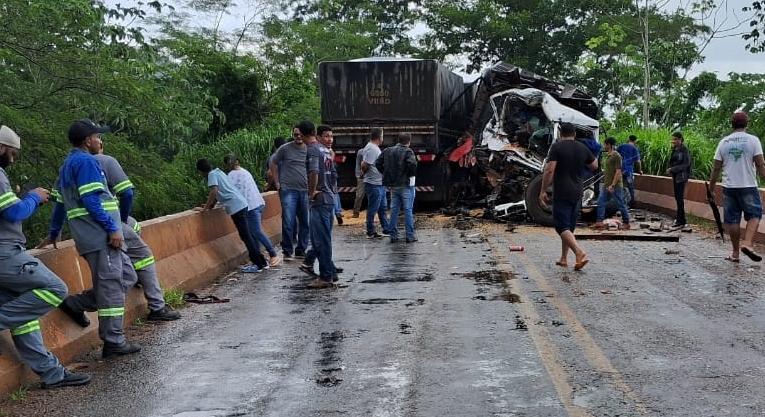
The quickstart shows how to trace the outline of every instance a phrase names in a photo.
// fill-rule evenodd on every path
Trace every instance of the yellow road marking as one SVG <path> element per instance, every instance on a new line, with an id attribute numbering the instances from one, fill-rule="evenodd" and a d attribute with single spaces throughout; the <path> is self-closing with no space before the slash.
<path id="1" fill-rule="evenodd" d="M 639 413 L 646 415 L 648 411 L 644 403 L 629 385 L 623 376 L 614 366 L 576 316 L 572 309 L 566 304 L 542 273 L 527 256 L 525 252 L 518 252 L 518 258 L 531 279 L 535 282 L 539 289 L 551 295 L 548 299 L 548 303 L 554 306 L 571 329 L 578 346 L 584 353 L 591 365 L 601 374 L 618 390 L 631 400 Z M 504 254 L 489 242 L 492 251 L 496 256 L 505 259 Z M 544 355 L 540 349 L 540 354 L 547 368 L 546 360 L 557 360 L 557 358 Z M 529 317 L 536 322 L 539 321 L 534 308 L 530 307 L 533 312 Z M 529 326 L 529 330 L 539 331 L 541 326 Z M 553 345 L 549 339 L 542 344 L 545 349 L 549 349 L 545 344 Z M 554 383 L 556 378 L 558 370 L 555 370 L 556 374 L 551 373 Z M 540 337 L 549 337 L 545 331 L 540 333 Z M 522 286 L 520 279 L 513 284 Z M 565 378 L 565 372 L 558 366 L 563 373 L 562 377 Z M 519 306 L 531 304 L 523 302 Z M 524 297 L 527 301 L 530 297 Z"/>
<path id="2" fill-rule="evenodd" d="M 549 302 L 556 307 L 565 321 L 573 330 L 574 337 L 590 362 L 598 372 L 606 376 L 614 386 L 633 402 L 639 413 L 647 415 L 648 411 L 643 402 L 625 380 L 623 376 L 614 366 L 576 316 L 572 309 L 560 298 L 558 294 L 539 270 L 528 258 L 524 253 L 520 257 L 521 262 L 531 278 L 536 282 L 539 289 L 552 295 Z"/>
<path id="3" fill-rule="evenodd" d="M 528 302 L 522 302 L 517 305 L 523 317 L 530 321 L 528 330 L 542 362 L 567 413 L 571 417 L 593 417 L 588 411 L 573 403 L 573 390 L 569 382 L 569 376 L 566 371 L 561 365 L 563 362 L 546 328 L 532 324 L 539 322 L 540 318 L 532 303 Z M 489 245 L 494 256 L 499 262 L 497 268 L 511 273 L 508 267 L 509 263 L 502 253 L 489 241 Z M 529 297 L 525 296 L 520 280 L 513 283 L 514 289 L 528 301 Z"/>

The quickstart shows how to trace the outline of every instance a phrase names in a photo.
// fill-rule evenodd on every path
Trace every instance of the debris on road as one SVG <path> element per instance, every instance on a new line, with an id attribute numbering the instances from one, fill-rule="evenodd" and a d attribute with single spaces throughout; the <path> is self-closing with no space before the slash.
<path id="1" fill-rule="evenodd" d="M 207 295 L 201 296 L 193 292 L 188 292 L 184 294 L 183 299 L 186 302 L 190 303 L 203 304 L 226 303 L 230 302 L 230 299 L 226 298 L 220 298 L 214 295 Z"/>

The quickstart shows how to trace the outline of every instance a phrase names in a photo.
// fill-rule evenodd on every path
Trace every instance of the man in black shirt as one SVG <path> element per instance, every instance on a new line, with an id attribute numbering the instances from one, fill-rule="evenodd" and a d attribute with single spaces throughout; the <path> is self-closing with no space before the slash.
<path id="1" fill-rule="evenodd" d="M 553 191 L 552 209 L 556 232 L 560 235 L 562 246 L 561 258 L 555 264 L 567 268 L 567 256 L 570 248 L 576 255 L 575 270 L 581 270 L 589 261 L 585 252 L 578 246 L 574 234 L 582 197 L 582 171 L 586 167 L 593 171 L 597 169 L 599 163 L 585 145 L 575 140 L 577 130 L 571 123 L 563 123 L 560 128 L 560 138 L 550 149 L 543 176 L 539 199 L 544 208 L 549 204 L 547 189 L 552 183 Z"/>

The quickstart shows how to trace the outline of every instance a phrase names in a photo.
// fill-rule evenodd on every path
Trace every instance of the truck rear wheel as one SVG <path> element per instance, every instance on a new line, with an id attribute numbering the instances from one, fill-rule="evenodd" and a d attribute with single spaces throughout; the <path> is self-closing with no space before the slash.
<path id="1" fill-rule="evenodd" d="M 531 180 L 525 192 L 525 200 L 527 212 L 535 223 L 544 226 L 554 226 L 551 205 L 544 209 L 539 202 L 539 197 L 542 184 L 542 175 L 539 175 Z M 552 196 L 550 192 L 548 190 L 548 195 Z"/>

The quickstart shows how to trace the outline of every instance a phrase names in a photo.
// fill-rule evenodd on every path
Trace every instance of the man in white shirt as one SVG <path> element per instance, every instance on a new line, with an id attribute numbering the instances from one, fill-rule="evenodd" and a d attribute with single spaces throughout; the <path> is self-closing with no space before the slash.
<path id="1" fill-rule="evenodd" d="M 248 211 L 247 215 L 248 227 L 256 245 L 259 243 L 263 244 L 269 255 L 269 266 L 277 266 L 281 261 L 268 236 L 263 232 L 262 225 L 262 213 L 266 204 L 251 173 L 247 170 L 241 167 L 240 162 L 237 156 L 233 154 L 229 154 L 224 157 L 224 166 L 229 170 L 228 177 L 231 182 L 242 194 L 245 198 L 248 204 Z"/>
<path id="2" fill-rule="evenodd" d="M 762 206 L 757 179 L 757 173 L 765 179 L 765 163 L 762 146 L 759 138 L 746 132 L 749 117 L 743 112 L 739 111 L 734 113 L 731 119 L 733 133 L 722 139 L 718 145 L 714 159 L 714 165 L 710 180 L 710 186 L 713 191 L 721 170 L 723 178 L 724 222 L 732 243 L 733 251 L 725 260 L 733 262 L 739 262 L 739 251 L 743 253 L 755 262 L 760 262 L 763 258 L 755 252 L 752 244 L 762 216 Z M 743 239 L 740 243 L 740 225 L 742 211 L 746 222 L 746 226 Z"/>

